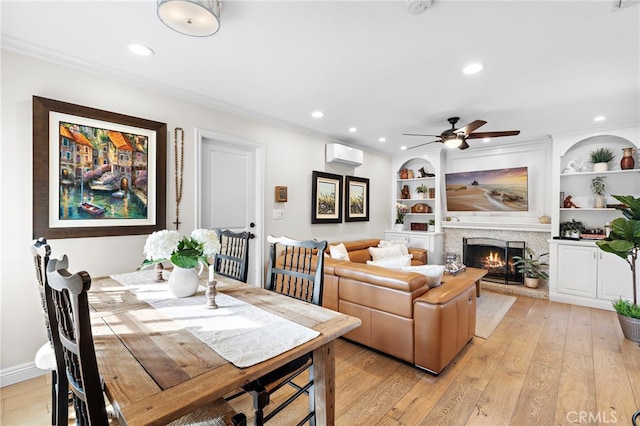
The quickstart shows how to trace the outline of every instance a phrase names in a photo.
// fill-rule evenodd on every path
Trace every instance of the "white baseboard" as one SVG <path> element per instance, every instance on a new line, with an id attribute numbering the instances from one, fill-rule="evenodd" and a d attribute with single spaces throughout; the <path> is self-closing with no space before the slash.
<path id="1" fill-rule="evenodd" d="M 48 371 L 42 370 L 36 367 L 34 361 L 1 370 L 0 371 L 0 387 L 3 387 L 31 379 L 48 373 Z"/>

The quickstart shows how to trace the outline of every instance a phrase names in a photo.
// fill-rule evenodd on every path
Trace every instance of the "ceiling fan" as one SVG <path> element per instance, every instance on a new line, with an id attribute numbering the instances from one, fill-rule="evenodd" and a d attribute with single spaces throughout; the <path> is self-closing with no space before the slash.
<path id="1" fill-rule="evenodd" d="M 488 122 L 481 120 L 476 120 L 464 126 L 457 129 L 455 127 L 460 118 L 458 117 L 452 117 L 447 119 L 452 127 L 444 131 L 439 135 L 433 135 L 406 133 L 402 135 L 415 136 L 431 136 L 439 138 L 439 139 L 414 146 L 406 149 L 411 149 L 437 142 L 443 143 L 450 148 L 458 148 L 461 150 L 467 149 L 469 146 L 466 141 L 468 139 L 474 139 L 500 137 L 507 136 L 514 136 L 519 134 L 520 130 L 484 132 L 473 132 Z"/>

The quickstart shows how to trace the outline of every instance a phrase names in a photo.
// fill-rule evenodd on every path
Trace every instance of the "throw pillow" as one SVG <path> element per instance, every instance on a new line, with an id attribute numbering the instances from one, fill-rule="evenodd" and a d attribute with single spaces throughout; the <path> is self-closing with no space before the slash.
<path id="1" fill-rule="evenodd" d="M 398 269 L 406 266 L 410 264 L 411 255 L 403 255 L 398 257 L 386 258 L 374 261 L 367 261 L 367 264 L 379 266 L 387 268 Z"/>
<path id="2" fill-rule="evenodd" d="M 409 252 L 405 253 L 401 245 L 392 245 L 391 246 L 382 248 L 378 247 L 369 247 L 368 250 L 371 256 L 373 261 L 381 260 L 381 259 L 397 257 L 407 255 Z"/>
<path id="3" fill-rule="evenodd" d="M 439 286 L 441 283 L 441 279 L 445 269 L 444 265 L 419 265 L 415 266 L 405 266 L 400 268 L 400 270 L 408 272 L 415 272 L 419 273 L 423 275 L 427 278 L 427 283 L 431 288 Z"/>
<path id="4" fill-rule="evenodd" d="M 405 241 L 401 240 L 391 240 L 387 241 L 385 240 L 381 240 L 378 245 L 379 248 L 383 248 L 390 247 L 396 245 L 400 246 L 402 250 L 404 255 L 408 254 L 408 249 Z"/>
<path id="5" fill-rule="evenodd" d="M 334 246 L 330 246 L 330 254 L 333 259 L 343 260 L 350 261 L 349 255 L 347 250 L 343 243 Z"/>

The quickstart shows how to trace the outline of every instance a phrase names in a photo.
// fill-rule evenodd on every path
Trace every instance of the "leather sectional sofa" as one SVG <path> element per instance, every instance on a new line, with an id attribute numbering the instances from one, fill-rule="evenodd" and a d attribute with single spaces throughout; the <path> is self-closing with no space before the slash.
<path id="1" fill-rule="evenodd" d="M 456 356 L 473 337 L 476 323 L 476 283 L 486 272 L 471 268 L 455 276 L 443 274 L 442 285 L 430 288 L 424 275 L 414 272 L 405 272 L 368 264 L 366 260 L 371 260 L 368 247 L 377 247 L 380 240 L 370 239 L 343 243 L 348 252 L 350 261 L 325 258 L 325 273 L 323 306 L 361 319 L 363 324 L 343 337 L 349 339 L 413 364 L 434 374 L 439 374 Z M 419 249 L 408 249 L 413 255 L 413 264 L 426 263 L 426 251 Z"/>

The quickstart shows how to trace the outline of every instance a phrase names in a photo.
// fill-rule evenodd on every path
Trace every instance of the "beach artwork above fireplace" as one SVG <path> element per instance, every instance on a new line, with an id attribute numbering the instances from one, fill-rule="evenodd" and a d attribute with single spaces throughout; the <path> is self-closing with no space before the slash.
<path id="1" fill-rule="evenodd" d="M 449 173 L 445 174 L 447 212 L 480 212 L 485 211 L 489 212 L 502 211 L 528 211 L 528 167 L 523 167 L 512 168 L 465 172 Z"/>

